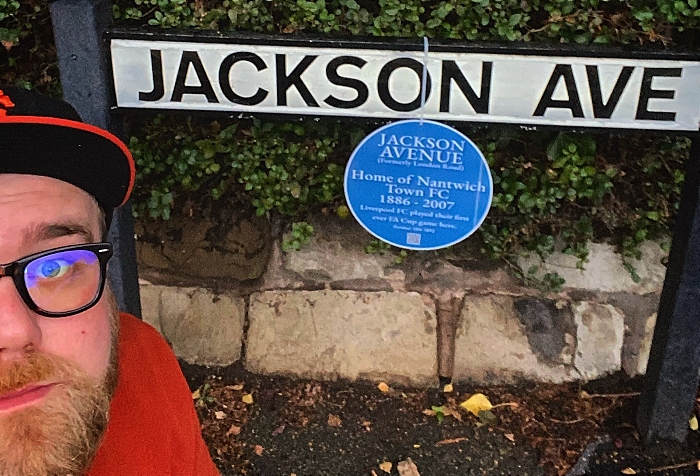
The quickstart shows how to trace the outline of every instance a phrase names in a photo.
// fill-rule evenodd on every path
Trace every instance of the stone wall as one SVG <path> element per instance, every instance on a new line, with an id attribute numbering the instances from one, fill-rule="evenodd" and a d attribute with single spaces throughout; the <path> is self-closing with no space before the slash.
<path id="1" fill-rule="evenodd" d="M 519 263 L 523 270 L 537 264 L 540 273 L 556 271 L 567 280 L 563 292 L 545 293 L 524 286 L 505 269 L 476 258 L 470 260 L 433 252 L 412 253 L 399 265 L 394 254 L 366 254 L 363 249 L 370 237 L 353 222 L 329 219 L 317 224 L 313 242 L 298 252 L 282 253 L 279 239 L 269 241 L 269 247 L 257 245 L 249 237 L 262 232 L 247 230 L 248 238 L 236 236 L 252 226 L 240 226 L 225 234 L 229 248 L 244 242 L 249 249 L 259 249 L 260 256 L 250 256 L 253 263 L 266 262 L 258 276 L 249 276 L 251 267 L 245 267 L 246 279 L 211 280 L 212 276 L 236 276 L 238 259 L 207 260 L 200 280 L 207 286 L 176 286 L 159 262 L 157 246 L 138 243 L 143 278 L 141 288 L 144 320 L 155 326 L 172 345 L 177 355 L 190 363 L 225 365 L 241 360 L 250 371 L 326 379 L 361 378 L 417 385 L 434 384 L 440 377 L 486 384 L 516 382 L 524 379 L 555 382 L 594 379 L 623 369 L 631 377 L 645 372 L 665 268 L 662 263 L 665 254 L 655 242 L 642 246 L 642 259 L 633 264 L 641 280 L 635 282 L 609 245 L 591 243 L 589 260 L 584 270 L 577 269 L 574 257 L 557 253 L 543 263 L 537 258 L 524 256 Z M 168 246 L 169 254 L 179 254 L 177 244 Z"/>

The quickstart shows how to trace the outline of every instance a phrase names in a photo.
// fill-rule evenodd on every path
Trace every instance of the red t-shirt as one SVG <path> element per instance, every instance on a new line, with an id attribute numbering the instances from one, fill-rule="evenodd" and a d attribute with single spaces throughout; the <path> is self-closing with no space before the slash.
<path id="1" fill-rule="evenodd" d="M 118 347 L 119 364 L 118 371 L 118 385 L 110 409 L 109 424 L 88 476 L 219 476 L 201 435 L 201 429 L 188 386 L 175 357 L 167 343 L 154 328 L 130 315 L 120 314 L 121 324 Z"/>

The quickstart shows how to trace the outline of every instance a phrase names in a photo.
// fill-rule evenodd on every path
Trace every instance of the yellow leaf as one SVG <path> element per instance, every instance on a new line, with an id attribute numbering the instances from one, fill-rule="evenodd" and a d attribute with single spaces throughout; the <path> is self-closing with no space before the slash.
<path id="1" fill-rule="evenodd" d="M 192 392 L 192 398 L 193 400 L 197 400 L 201 398 L 201 394 L 200 389 L 201 387 Z"/>
<path id="2" fill-rule="evenodd" d="M 638 473 L 633 469 L 629 467 L 622 470 L 621 473 L 627 475 L 634 475 Z"/>
<path id="3" fill-rule="evenodd" d="M 486 396 L 480 393 L 478 393 L 473 395 L 468 399 L 459 405 L 476 416 L 478 416 L 481 411 L 491 410 L 493 406 Z"/>
<path id="4" fill-rule="evenodd" d="M 379 465 L 379 468 L 386 473 L 390 473 L 393 466 L 394 465 L 390 462 L 384 462 Z"/>
<path id="5" fill-rule="evenodd" d="M 421 445 L 419 444 L 415 444 L 412 446 L 416 449 L 421 447 Z M 700 465 L 700 462 L 699 463 Z"/>
<path id="6" fill-rule="evenodd" d="M 695 415 L 690 419 L 689 423 L 690 429 L 694 431 L 697 431 L 699 427 L 697 418 Z"/>
<path id="7" fill-rule="evenodd" d="M 445 386 L 444 384 L 443 391 L 445 393 L 449 393 L 453 391 L 453 385 L 451 384 L 446 384 Z"/>
<path id="8" fill-rule="evenodd" d="M 244 394 L 242 397 L 242 401 L 247 404 L 252 404 L 253 402 L 253 398 L 252 394 Z"/>
<path id="9" fill-rule="evenodd" d="M 378 388 L 381 392 L 385 393 L 389 391 L 389 387 L 386 383 L 382 382 L 378 384 Z"/>

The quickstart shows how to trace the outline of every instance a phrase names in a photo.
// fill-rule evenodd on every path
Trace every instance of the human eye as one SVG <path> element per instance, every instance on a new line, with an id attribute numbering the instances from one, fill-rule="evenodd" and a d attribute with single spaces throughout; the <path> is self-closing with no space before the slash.
<path id="1" fill-rule="evenodd" d="M 70 271 L 71 267 L 74 263 L 68 261 L 63 259 L 54 259 L 48 258 L 39 263 L 36 269 L 36 277 L 40 279 L 49 279 L 60 278 Z"/>

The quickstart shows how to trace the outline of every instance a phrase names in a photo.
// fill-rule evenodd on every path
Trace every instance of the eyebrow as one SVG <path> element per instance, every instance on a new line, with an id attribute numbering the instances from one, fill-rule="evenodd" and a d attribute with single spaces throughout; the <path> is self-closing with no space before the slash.
<path id="1" fill-rule="evenodd" d="M 83 238 L 88 242 L 94 242 L 94 236 L 91 230 L 83 224 L 76 222 L 62 222 L 60 223 L 43 223 L 31 226 L 29 229 L 24 231 L 23 235 L 25 242 L 34 243 L 67 236 L 79 236 Z"/>

